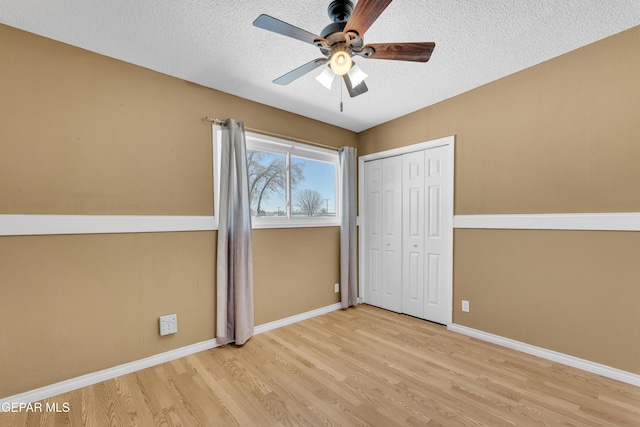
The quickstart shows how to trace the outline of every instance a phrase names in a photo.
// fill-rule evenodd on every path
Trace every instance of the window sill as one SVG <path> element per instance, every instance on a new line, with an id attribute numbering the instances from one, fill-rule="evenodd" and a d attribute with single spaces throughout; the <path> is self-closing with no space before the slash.
<path id="1" fill-rule="evenodd" d="M 275 219 L 268 219 L 270 220 L 252 218 L 252 229 L 259 229 L 282 228 L 305 228 L 328 227 L 340 227 L 340 220 L 335 218 L 297 219 L 283 219 L 279 220 Z"/>

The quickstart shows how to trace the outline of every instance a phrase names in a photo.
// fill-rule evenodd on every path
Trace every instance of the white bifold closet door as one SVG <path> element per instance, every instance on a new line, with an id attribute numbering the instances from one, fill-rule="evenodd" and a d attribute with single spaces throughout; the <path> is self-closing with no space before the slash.
<path id="1" fill-rule="evenodd" d="M 451 312 L 450 285 L 444 273 L 449 255 L 445 228 L 450 196 L 449 179 L 447 167 L 449 151 L 446 147 L 438 147 L 387 158 L 365 162 L 365 254 L 365 301 L 373 305 L 440 323 L 447 323 Z"/>
<path id="2" fill-rule="evenodd" d="M 401 156 L 397 156 L 366 163 L 365 168 L 365 174 L 367 181 L 367 194 L 365 198 L 367 218 L 365 222 L 372 225 L 367 228 L 367 245 L 365 265 L 366 273 L 369 279 L 369 303 L 393 311 L 400 312 L 402 308 L 402 289 L 398 285 L 402 279 L 402 160 Z"/>

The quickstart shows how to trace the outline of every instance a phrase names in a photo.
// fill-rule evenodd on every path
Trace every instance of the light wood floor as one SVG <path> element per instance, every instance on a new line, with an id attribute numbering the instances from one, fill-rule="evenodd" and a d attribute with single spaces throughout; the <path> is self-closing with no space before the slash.
<path id="1" fill-rule="evenodd" d="M 0 426 L 80 425 L 97 426 L 199 426 L 409 426 L 413 425 L 442 426 L 640 426 L 640 388 L 605 378 L 450 332 L 442 326 L 364 305 L 353 309 L 335 312 L 255 336 L 242 348 L 227 346 L 200 353 L 55 397 L 46 401 L 69 405 L 69 411 L 57 413 L 0 414 Z"/>

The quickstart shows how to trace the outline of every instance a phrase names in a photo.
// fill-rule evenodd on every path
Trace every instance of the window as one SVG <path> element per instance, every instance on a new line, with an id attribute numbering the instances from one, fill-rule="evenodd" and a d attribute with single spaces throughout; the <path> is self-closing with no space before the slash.
<path id="1" fill-rule="evenodd" d="M 253 228 L 336 226 L 340 224 L 339 187 L 339 163 L 337 151 L 320 148 L 246 132 L 248 176 Z M 218 128 L 214 133 L 219 142 L 221 133 Z M 216 154 L 219 148 L 216 144 Z M 216 163 L 216 172 L 219 170 Z"/>
<path id="2" fill-rule="evenodd" d="M 292 216 L 320 217 L 336 217 L 336 173 L 337 169 L 336 164 L 295 156 L 291 155 L 291 199 L 293 203 Z"/>

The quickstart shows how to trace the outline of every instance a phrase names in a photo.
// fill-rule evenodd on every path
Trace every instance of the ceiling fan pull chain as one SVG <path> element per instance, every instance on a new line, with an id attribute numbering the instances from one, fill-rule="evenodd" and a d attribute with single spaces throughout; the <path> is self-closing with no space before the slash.
<path id="1" fill-rule="evenodd" d="M 340 82 L 341 101 L 340 102 L 340 112 L 343 112 L 343 95 L 342 82 Z"/>

